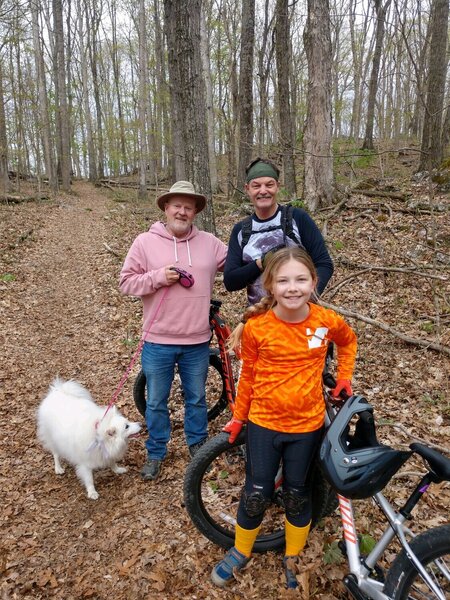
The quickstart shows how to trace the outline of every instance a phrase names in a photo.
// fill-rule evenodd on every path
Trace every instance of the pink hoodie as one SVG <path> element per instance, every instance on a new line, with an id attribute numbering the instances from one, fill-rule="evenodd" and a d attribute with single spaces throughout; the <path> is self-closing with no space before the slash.
<path id="1" fill-rule="evenodd" d="M 199 230 L 195 225 L 185 238 L 180 239 L 170 235 L 162 222 L 156 222 L 150 227 L 149 231 L 141 234 L 135 239 L 128 253 L 121 271 L 119 284 L 121 293 L 141 297 L 143 302 L 143 331 L 145 340 L 162 344 L 195 344 L 208 341 L 211 335 L 209 323 L 209 307 L 216 271 L 223 271 L 227 250 L 227 246 L 213 235 Z M 186 288 L 177 283 L 167 287 L 165 268 L 171 264 L 176 265 L 192 274 L 195 282 L 192 287 Z M 166 293 L 155 320 L 151 322 L 165 292 Z"/>

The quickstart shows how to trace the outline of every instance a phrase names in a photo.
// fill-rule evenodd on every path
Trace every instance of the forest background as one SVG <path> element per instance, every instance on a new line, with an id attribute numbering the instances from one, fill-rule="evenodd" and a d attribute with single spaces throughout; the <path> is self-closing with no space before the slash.
<path id="1" fill-rule="evenodd" d="M 353 326 L 360 340 L 353 387 L 374 405 L 381 441 L 404 448 L 413 440 L 428 442 L 450 456 L 450 288 L 449 33 L 448 0 L 297 1 L 101 0 L 0 0 L 0 303 L 2 363 L 0 374 L 0 487 L 1 491 L 0 593 L 10 599 L 149 598 L 160 600 L 179 598 L 288 598 L 277 553 L 262 554 L 228 591 L 217 590 L 209 581 L 211 567 L 224 553 L 196 530 L 183 507 L 183 477 L 189 458 L 183 435 L 182 409 L 172 415 L 173 434 L 160 482 L 142 482 L 138 474 L 146 455 L 143 440 L 135 442 L 125 458 L 130 471 L 120 479 L 107 472 L 96 473 L 100 501 L 90 502 L 71 468 L 62 479 L 53 475 L 50 457 L 37 442 L 33 413 L 55 375 L 81 380 L 99 403 L 109 400 L 135 352 L 141 332 L 141 302 L 121 295 L 116 284 L 122 263 L 134 238 L 161 215 L 154 198 L 179 178 L 189 178 L 210 200 L 199 224 L 227 242 L 232 226 L 251 210 L 243 195 L 243 167 L 255 155 L 269 156 L 282 167 L 281 202 L 290 200 L 310 211 L 324 234 L 336 271 L 321 300 L 335 307 Z M 342 599 L 345 560 L 335 549 L 340 538 L 338 517 L 332 514 L 311 533 L 298 598 Z M 412 526 L 425 528 L 447 522 L 450 488 L 444 483 L 428 493 Z M 223 299 L 222 312 L 232 327 L 240 320 L 246 292 L 227 293 L 218 274 L 213 297 Z M 412 488 L 411 476 L 424 470 L 418 459 L 393 481 L 387 496 L 398 506 Z M 363 500 L 354 509 L 362 535 L 376 538 L 382 529 L 378 513 Z M 140 418 L 131 399 L 137 363 L 118 400 L 118 407 L 133 420 Z M 209 427 L 213 436 L 229 416 L 226 412 Z M 395 555 L 390 550 L 382 566 L 388 567 Z"/>
<path id="2" fill-rule="evenodd" d="M 289 200 L 301 195 L 310 211 L 333 203 L 341 186 L 352 185 L 355 161 L 383 160 L 384 153 L 413 148 L 419 172 L 442 168 L 450 133 L 450 91 L 448 66 L 449 8 L 448 0 L 322 0 L 298 1 L 240 0 L 188 1 L 158 0 L 38 0 L 22 1 L 2 0 L 0 7 L 0 179 L 5 194 L 14 179 L 33 177 L 40 184 L 69 191 L 72 176 L 97 182 L 122 176 L 137 175 L 140 198 L 146 197 L 148 187 L 187 177 L 209 198 L 219 190 L 238 200 L 242 191 L 245 165 L 256 155 L 269 155 L 283 165 L 285 198 Z M 214 231 L 213 204 L 201 215 L 203 228 Z M 345 164 L 344 179 L 335 180 L 336 167 Z"/>

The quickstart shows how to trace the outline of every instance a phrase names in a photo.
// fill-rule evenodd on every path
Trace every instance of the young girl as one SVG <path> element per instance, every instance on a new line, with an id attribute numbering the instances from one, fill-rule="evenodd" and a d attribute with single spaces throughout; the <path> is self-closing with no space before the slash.
<path id="1" fill-rule="evenodd" d="M 285 510 L 285 531 L 286 545 L 284 563 L 287 588 L 296 588 L 298 584 L 289 559 L 296 558 L 305 545 L 311 522 L 311 503 L 307 480 L 308 471 L 321 438 L 325 415 L 325 407 L 322 388 L 322 375 L 328 344 L 332 341 L 336 344 L 338 353 L 337 385 L 332 394 L 337 397 L 343 389 L 351 396 L 351 382 L 357 346 L 355 333 L 337 313 L 310 302 L 317 282 L 317 274 L 312 260 L 304 250 L 297 247 L 288 247 L 275 252 L 268 260 L 263 277 L 263 286 L 270 294 L 260 302 L 246 310 L 242 324 L 233 332 L 230 342 L 235 347 L 241 338 L 241 350 L 243 362 L 233 418 L 223 429 L 230 433 L 229 441 L 233 443 L 246 421 L 246 480 L 239 504 L 234 546 L 214 568 L 211 577 L 215 585 L 224 586 L 233 579 L 233 570 L 241 570 L 248 561 L 262 522 L 266 507 L 270 504 L 274 488 L 274 481 L 281 459 L 283 467 L 283 498 Z"/>

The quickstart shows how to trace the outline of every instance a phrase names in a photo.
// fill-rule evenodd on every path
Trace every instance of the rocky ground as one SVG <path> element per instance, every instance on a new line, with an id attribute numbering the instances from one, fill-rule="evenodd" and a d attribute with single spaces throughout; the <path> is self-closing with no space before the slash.
<path id="1" fill-rule="evenodd" d="M 157 217 L 153 197 L 145 204 L 133 200 L 134 192 L 104 190 L 76 181 L 71 195 L 59 194 L 48 200 L 0 205 L 0 299 L 2 359 L 0 378 L 1 517 L 0 564 L 2 598 L 114 599 L 145 598 L 165 599 L 260 598 L 344 598 L 340 582 L 346 566 L 328 550 L 339 537 L 338 516 L 327 518 L 311 535 L 305 555 L 301 590 L 284 591 L 279 554 L 256 555 L 251 565 L 227 591 L 218 590 L 208 581 L 211 568 L 224 552 L 201 536 L 192 525 L 182 503 L 182 481 L 188 458 L 180 420 L 176 420 L 167 460 L 160 480 L 144 484 L 138 474 L 145 457 L 144 439 L 133 442 L 124 462 L 130 470 L 122 476 L 100 471 L 95 478 L 100 500 L 90 501 L 71 468 L 62 476 L 54 475 L 51 457 L 40 447 L 35 434 L 35 410 L 55 375 L 85 383 L 99 404 L 109 402 L 135 350 L 140 331 L 141 309 L 139 300 L 122 297 L 117 288 L 119 269 L 133 238 Z M 348 318 L 359 335 L 359 353 L 354 388 L 368 397 L 375 407 L 382 440 L 399 446 L 419 437 L 450 453 L 449 349 L 450 345 L 450 242 L 449 197 L 438 193 L 430 199 L 430 189 L 418 185 L 409 189 L 409 200 L 351 195 L 342 206 L 318 214 L 337 268 L 324 300 L 360 316 Z M 448 521 L 450 493 L 449 485 L 435 486 L 417 514 L 421 528 Z M 371 537 L 380 531 L 380 522 L 369 500 L 356 503 L 356 516 L 362 532 Z M 243 308 L 243 294 L 226 294 L 219 276 L 215 293 L 224 300 L 223 314 L 235 325 Z M 216 216 L 219 237 L 227 241 L 231 224 L 241 218 L 240 212 L 217 199 Z M 132 421 L 140 418 L 131 397 L 136 365 L 118 400 L 118 406 Z M 398 477 L 389 488 L 389 496 L 398 504 L 411 486 L 407 475 Z M 407 468 L 408 474 L 424 471 L 420 461 Z M 385 329 L 366 322 L 368 318 L 385 325 Z M 438 350 L 425 347 L 432 341 Z M 329 564 L 322 559 L 326 550 Z"/>

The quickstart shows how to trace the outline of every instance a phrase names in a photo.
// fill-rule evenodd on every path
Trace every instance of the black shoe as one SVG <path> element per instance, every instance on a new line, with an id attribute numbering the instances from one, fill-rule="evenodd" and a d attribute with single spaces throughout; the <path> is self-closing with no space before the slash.
<path id="1" fill-rule="evenodd" d="M 298 588 L 298 583 L 294 569 L 287 563 L 290 561 L 295 561 L 296 557 L 285 556 L 283 560 L 283 565 L 285 570 L 286 586 L 287 589 L 294 589 Z"/>
<path id="2" fill-rule="evenodd" d="M 199 442 L 196 443 L 189 446 L 189 453 L 192 459 L 194 457 L 207 440 L 207 437 Z"/>
<path id="3" fill-rule="evenodd" d="M 158 477 L 161 468 L 162 460 L 156 459 L 148 459 L 144 465 L 141 471 L 141 475 L 144 481 L 150 480 L 154 480 Z"/>

